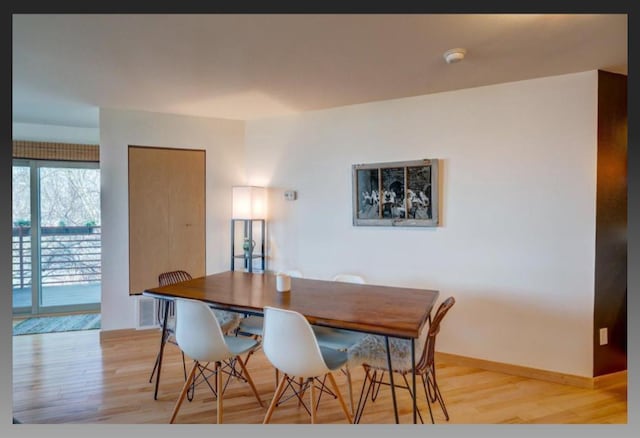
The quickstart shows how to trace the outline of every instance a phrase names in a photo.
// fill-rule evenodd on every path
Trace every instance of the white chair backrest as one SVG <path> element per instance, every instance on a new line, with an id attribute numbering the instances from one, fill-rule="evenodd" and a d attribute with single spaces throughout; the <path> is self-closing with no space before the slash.
<path id="1" fill-rule="evenodd" d="M 286 270 L 282 272 L 294 278 L 303 278 L 303 275 L 301 271 L 297 270 Z"/>
<path id="2" fill-rule="evenodd" d="M 304 316 L 298 312 L 270 307 L 264 307 L 263 350 L 268 359 L 274 367 L 291 376 L 302 377 L 302 378 L 320 376 L 330 371 L 324 361 L 314 333 L 310 325 Z"/>
<path id="3" fill-rule="evenodd" d="M 337 274 L 333 279 L 333 281 L 361 284 L 365 284 L 365 282 L 364 278 L 358 275 L 346 274 Z"/>
<path id="4" fill-rule="evenodd" d="M 202 362 L 214 362 L 226 359 L 234 355 L 228 349 L 219 323 L 212 309 L 204 302 L 196 300 L 182 299 L 176 299 L 176 324 L 175 335 L 177 343 L 183 352 L 193 359 Z"/>

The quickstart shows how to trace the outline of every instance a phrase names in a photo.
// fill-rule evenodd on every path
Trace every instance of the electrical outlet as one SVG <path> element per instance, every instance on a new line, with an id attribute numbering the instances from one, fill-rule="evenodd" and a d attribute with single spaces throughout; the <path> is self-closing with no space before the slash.
<path id="1" fill-rule="evenodd" d="M 291 190 L 292 191 L 285 191 L 284 194 L 285 199 L 291 201 L 295 200 L 297 196 L 296 197 L 296 192 Z"/>
<path id="2" fill-rule="evenodd" d="M 608 344 L 608 329 L 606 328 L 601 328 L 599 331 L 599 343 L 601 346 L 604 345 Z"/>

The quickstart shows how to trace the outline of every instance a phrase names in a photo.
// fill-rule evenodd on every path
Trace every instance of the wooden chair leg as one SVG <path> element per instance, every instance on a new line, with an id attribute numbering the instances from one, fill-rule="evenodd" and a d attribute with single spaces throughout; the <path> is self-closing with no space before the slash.
<path id="1" fill-rule="evenodd" d="M 217 393 L 217 424 L 222 424 L 223 412 L 223 394 L 222 377 L 221 362 L 216 362 L 215 365 L 216 381 L 216 385 L 219 389 Z"/>
<path id="2" fill-rule="evenodd" d="M 280 396 L 284 389 L 286 381 L 286 373 L 281 379 L 275 392 L 267 412 L 263 421 L 263 424 L 268 424 L 272 415 L 278 400 Z"/>
<path id="3" fill-rule="evenodd" d="M 311 420 L 311 424 L 315 424 L 316 422 L 316 393 L 315 395 L 316 389 L 314 383 L 313 378 L 310 378 L 310 400 Z"/>
<path id="4" fill-rule="evenodd" d="M 347 406 L 343 398 L 335 380 L 332 374 L 328 373 L 327 375 L 332 386 L 337 396 L 343 411 L 348 420 L 349 423 L 353 423 L 353 419 L 351 415 L 348 410 Z"/>
<path id="5" fill-rule="evenodd" d="M 237 360 L 240 365 L 244 375 L 252 390 L 261 407 L 265 407 L 259 395 L 252 379 L 245 366 L 245 365 L 241 359 L 240 356 L 237 356 Z"/>
<path id="6" fill-rule="evenodd" d="M 185 397 L 190 386 L 196 371 L 198 365 L 198 361 L 194 361 L 194 364 L 183 387 L 175 406 L 170 420 L 170 424 L 173 424 L 177 415 L 179 409 Z"/>

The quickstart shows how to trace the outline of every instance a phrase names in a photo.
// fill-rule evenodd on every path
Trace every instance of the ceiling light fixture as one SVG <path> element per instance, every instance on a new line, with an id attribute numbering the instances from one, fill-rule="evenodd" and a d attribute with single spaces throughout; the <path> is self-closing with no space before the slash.
<path id="1" fill-rule="evenodd" d="M 466 49 L 462 48 L 456 48 L 448 50 L 443 54 L 445 61 L 449 64 L 458 62 L 464 59 L 466 53 Z"/>

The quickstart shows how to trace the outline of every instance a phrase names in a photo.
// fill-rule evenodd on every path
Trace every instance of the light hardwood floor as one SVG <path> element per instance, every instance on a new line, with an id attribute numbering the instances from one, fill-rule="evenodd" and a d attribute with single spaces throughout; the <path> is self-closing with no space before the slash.
<path id="1" fill-rule="evenodd" d="M 153 387 L 148 381 L 158 347 L 159 331 L 141 331 L 130 337 L 100 340 L 98 329 L 89 331 L 13 336 L 13 416 L 23 423 L 116 423 L 123 424 L 146 423 L 167 424 L 184 380 L 179 350 L 173 345 L 167 345 L 158 400 L 153 400 Z M 437 365 L 439 381 L 451 418 L 449 423 L 627 423 L 627 382 L 614 382 L 597 389 L 585 389 L 466 367 L 440 361 Z M 233 380 L 224 395 L 224 423 L 261 423 L 274 391 L 274 371 L 262 353 L 258 352 L 249 359 L 247 367 L 265 404 L 265 409 L 258 405 L 248 385 Z M 216 423 L 216 402 L 207 386 L 199 386 L 192 402 L 183 402 L 176 423 Z M 389 388 L 383 387 L 375 403 L 368 402 L 361 423 L 394 423 Z M 272 423 L 309 423 L 309 415 L 293 399 L 276 409 L 271 419 Z M 322 398 L 318 413 L 318 423 L 346 423 L 344 415 L 337 400 Z M 397 390 L 401 424 L 411 422 L 411 402 L 406 390 Z M 354 383 L 354 396 L 357 402 L 364 374 L 359 366 L 352 371 Z M 336 379 L 344 396 L 348 398 L 346 379 L 341 373 L 336 373 Z M 419 392 L 418 406 L 429 421 L 423 392 Z M 445 423 L 443 413 L 434 404 L 434 414 L 437 423 Z"/>

